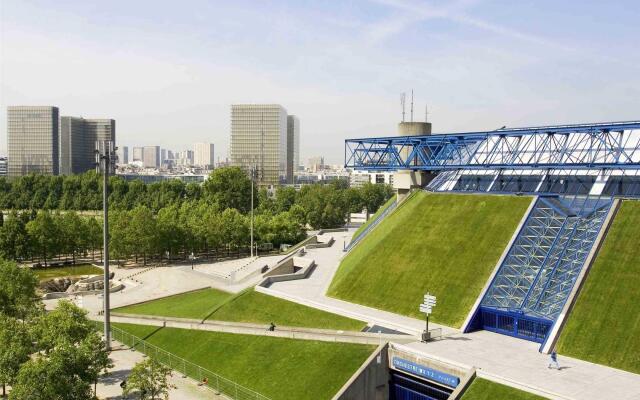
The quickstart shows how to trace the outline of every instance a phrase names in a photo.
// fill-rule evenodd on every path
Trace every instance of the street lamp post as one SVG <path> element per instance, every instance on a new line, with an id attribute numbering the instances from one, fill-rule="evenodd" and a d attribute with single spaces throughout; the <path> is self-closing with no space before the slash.
<path id="1" fill-rule="evenodd" d="M 109 281 L 110 274 L 109 267 L 109 242 L 108 219 L 108 183 L 110 170 L 115 162 L 115 153 L 116 149 L 113 141 L 96 141 L 96 166 L 99 173 L 103 172 L 103 257 L 104 277 L 103 300 L 104 328 L 105 344 L 106 350 L 110 350 L 111 335 L 110 326 L 110 312 Z"/>
<path id="2" fill-rule="evenodd" d="M 255 169 L 255 165 L 252 165 L 251 170 L 251 210 L 250 233 L 250 256 L 253 257 L 254 255 L 254 181 Z"/>

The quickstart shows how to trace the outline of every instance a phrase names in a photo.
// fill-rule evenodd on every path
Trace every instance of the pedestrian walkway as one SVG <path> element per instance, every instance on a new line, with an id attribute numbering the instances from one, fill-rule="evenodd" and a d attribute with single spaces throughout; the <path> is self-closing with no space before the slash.
<path id="1" fill-rule="evenodd" d="M 108 371 L 110 373 L 99 378 L 97 388 L 97 392 L 98 398 L 111 400 L 122 399 L 137 399 L 137 395 L 132 394 L 127 397 L 122 396 L 121 382 L 130 374 L 131 370 L 136 363 L 141 361 L 145 358 L 140 352 L 132 351 L 116 342 L 114 342 L 114 350 L 110 354 L 114 367 Z M 188 378 L 184 378 L 181 374 L 174 372 L 169 379 L 172 388 L 169 392 L 169 398 L 172 400 L 197 400 L 201 399 L 210 400 L 228 400 L 228 397 L 221 395 L 216 395 L 213 391 L 197 385 L 195 381 Z"/>
<path id="2" fill-rule="evenodd" d="M 203 322 L 198 319 L 176 318 L 171 318 L 154 316 L 130 315 L 125 316 L 121 314 L 111 316 L 111 322 L 195 330 L 251 335 L 268 336 L 293 339 L 378 345 L 382 341 L 392 341 L 400 343 L 407 343 L 416 340 L 414 336 L 399 334 L 387 333 L 333 330 L 325 329 L 279 326 L 273 331 L 267 330 L 267 324 L 261 324 L 207 320 Z M 90 315 L 89 317 L 96 321 L 103 321 L 102 316 Z"/>

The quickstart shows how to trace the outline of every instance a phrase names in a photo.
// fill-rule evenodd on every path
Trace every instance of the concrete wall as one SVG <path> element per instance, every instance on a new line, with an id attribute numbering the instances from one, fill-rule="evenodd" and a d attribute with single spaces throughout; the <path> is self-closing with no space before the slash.
<path id="1" fill-rule="evenodd" d="M 375 351 L 343 386 L 333 398 L 333 400 L 389 400 L 389 382 L 390 376 L 388 366 L 388 344 L 386 343 L 379 346 Z"/>

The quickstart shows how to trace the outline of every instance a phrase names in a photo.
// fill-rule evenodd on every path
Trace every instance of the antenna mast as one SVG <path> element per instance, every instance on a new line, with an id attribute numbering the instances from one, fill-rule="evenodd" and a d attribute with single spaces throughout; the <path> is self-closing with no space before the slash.
<path id="1" fill-rule="evenodd" d="M 401 101 L 400 99 L 402 110 L 402 121 L 404 124 L 405 120 L 405 109 L 406 95 L 403 91 L 403 93 L 401 93 Z"/>
<path id="2" fill-rule="evenodd" d="M 425 122 L 428 122 L 428 105 L 425 105 Z"/>
<path id="3" fill-rule="evenodd" d="M 414 104 L 414 95 L 413 90 L 412 88 L 411 95 L 411 122 L 413 122 L 413 118 Z"/>

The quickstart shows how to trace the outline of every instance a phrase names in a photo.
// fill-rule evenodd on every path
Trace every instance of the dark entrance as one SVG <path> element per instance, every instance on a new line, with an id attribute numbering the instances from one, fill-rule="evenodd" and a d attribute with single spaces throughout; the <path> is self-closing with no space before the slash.
<path id="1" fill-rule="evenodd" d="M 393 370 L 391 370 L 390 395 L 390 400 L 446 400 L 454 390 L 431 382 L 421 380 L 410 375 Z"/>

